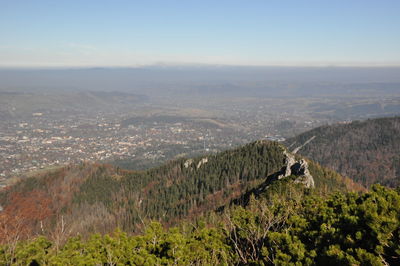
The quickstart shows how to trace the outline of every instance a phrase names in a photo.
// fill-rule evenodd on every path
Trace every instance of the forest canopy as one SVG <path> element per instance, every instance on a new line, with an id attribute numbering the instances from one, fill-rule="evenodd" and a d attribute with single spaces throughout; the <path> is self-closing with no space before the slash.
<path id="1" fill-rule="evenodd" d="M 284 188 L 291 196 L 285 196 L 275 191 L 256 199 L 254 196 L 246 206 L 234 206 L 217 215 L 212 214 L 194 223 L 181 223 L 177 226 L 167 229 L 157 222 L 147 222 L 141 234 L 129 235 L 119 230 L 107 235 L 93 234 L 86 238 L 79 236 L 70 237 L 62 244 L 43 236 L 38 236 L 32 239 L 0 245 L 0 264 L 5 265 L 15 264 L 22 265 L 142 265 L 205 265 L 216 264 L 220 265 L 243 264 L 266 265 L 395 265 L 400 259 L 400 191 L 376 185 L 369 192 L 361 193 L 347 193 L 337 192 L 326 198 L 288 183 Z"/>

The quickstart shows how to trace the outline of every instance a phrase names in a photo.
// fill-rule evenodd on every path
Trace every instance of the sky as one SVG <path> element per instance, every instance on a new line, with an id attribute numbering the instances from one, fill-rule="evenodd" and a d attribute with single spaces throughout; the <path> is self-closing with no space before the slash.
<path id="1" fill-rule="evenodd" d="M 137 66 L 159 64 L 192 64 L 294 66 L 400 66 L 400 0 L 316 0 L 266 0 L 262 1 L 252 0 L 175 1 L 171 0 L 158 1 L 84 0 L 0 0 L 0 67 L 127 66 Z"/>

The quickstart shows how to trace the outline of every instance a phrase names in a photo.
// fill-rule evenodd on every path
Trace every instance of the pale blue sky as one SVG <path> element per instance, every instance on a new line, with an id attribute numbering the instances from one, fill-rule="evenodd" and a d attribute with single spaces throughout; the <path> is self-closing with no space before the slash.
<path id="1" fill-rule="evenodd" d="M 254 1 L 250 0 L 212 1 L 168 1 L 70 0 L 66 1 L 56 0 L 0 0 L 0 66 L 132 66 L 161 63 L 170 64 L 204 63 L 209 64 L 256 65 L 400 65 L 400 0 L 320 0 L 316 1 L 298 0 Z"/>

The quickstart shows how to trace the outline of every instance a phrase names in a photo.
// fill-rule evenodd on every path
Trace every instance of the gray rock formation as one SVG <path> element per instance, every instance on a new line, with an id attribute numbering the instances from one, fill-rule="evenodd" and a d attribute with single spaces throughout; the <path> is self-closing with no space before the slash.
<path id="1" fill-rule="evenodd" d="M 208 162 L 208 158 L 206 157 L 204 158 L 203 158 L 199 161 L 197 165 L 197 169 L 198 169 L 204 164 Z"/>
<path id="2" fill-rule="evenodd" d="M 277 176 L 278 180 L 282 178 L 287 177 L 291 175 L 291 167 L 296 163 L 295 159 L 293 155 L 289 153 L 285 150 L 284 152 L 285 158 L 285 165 L 282 169 L 280 174 Z"/>
<path id="3" fill-rule="evenodd" d="M 315 186 L 314 180 L 308 168 L 308 162 L 303 159 L 302 159 L 297 162 L 291 167 L 292 173 L 293 174 L 297 176 L 300 176 L 293 182 L 298 183 L 300 183 L 304 185 L 308 188 L 314 188 Z"/>
<path id="4" fill-rule="evenodd" d="M 185 161 L 184 166 L 186 168 L 187 168 L 191 165 L 193 164 L 193 159 L 189 159 Z"/>
<path id="5" fill-rule="evenodd" d="M 314 180 L 308 168 L 308 164 L 306 160 L 302 159 L 298 161 L 296 161 L 294 155 L 289 153 L 286 151 L 284 151 L 285 159 L 285 165 L 277 175 L 277 180 L 293 175 L 297 177 L 295 181 L 293 182 L 297 183 L 301 183 L 308 188 L 312 188 L 316 185 L 315 184 Z"/>

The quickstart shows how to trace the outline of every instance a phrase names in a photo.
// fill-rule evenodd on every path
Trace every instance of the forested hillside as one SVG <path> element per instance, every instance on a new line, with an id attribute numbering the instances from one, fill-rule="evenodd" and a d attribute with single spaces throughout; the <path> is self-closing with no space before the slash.
<path id="1" fill-rule="evenodd" d="M 95 164 L 84 164 L 62 168 L 42 175 L 25 179 L 1 192 L 0 203 L 4 209 L 1 213 L 4 230 L 0 233 L 7 234 L 11 237 L 26 238 L 38 234 L 51 235 L 62 227 L 62 239 L 78 233 L 85 235 L 91 232 L 108 233 L 118 227 L 129 232 L 140 231 L 147 220 L 157 220 L 166 225 L 173 225 L 182 220 L 193 220 L 252 192 L 271 180 L 281 171 L 287 159 L 284 147 L 274 142 L 258 141 L 239 148 L 204 157 L 174 160 L 160 167 L 142 171 L 127 171 L 107 165 Z M 314 190 L 322 195 L 335 191 L 343 191 L 359 189 L 359 187 L 347 179 L 310 161 L 307 165 L 315 184 Z"/>
<path id="2" fill-rule="evenodd" d="M 347 124 L 338 124 L 320 127 L 307 132 L 286 141 L 286 145 L 292 150 L 310 140 L 307 144 L 298 151 L 298 153 L 320 163 L 322 165 L 330 168 L 366 186 L 376 183 L 387 185 L 394 187 L 400 183 L 400 117 L 394 117 L 392 118 L 383 118 L 367 120 L 361 122 L 357 121 Z"/>
<path id="3" fill-rule="evenodd" d="M 118 230 L 108 235 L 93 234 L 85 239 L 80 236 L 70 237 L 63 242 L 58 238 L 41 236 L 25 241 L 9 242 L 0 246 L 0 264 L 5 265 L 187 265 L 398 265 L 400 258 L 400 192 L 377 185 L 373 186 L 370 192 L 360 194 L 337 192 L 325 197 L 320 196 L 313 190 L 306 190 L 302 185 L 284 181 L 272 183 L 273 187 L 256 199 L 252 197 L 246 206 L 233 206 L 218 215 L 212 213 L 194 223 L 182 223 L 178 226 L 166 229 L 158 222 L 144 223 L 143 232 L 137 235 L 131 235 Z M 62 234 L 61 228 L 58 235 Z"/>

